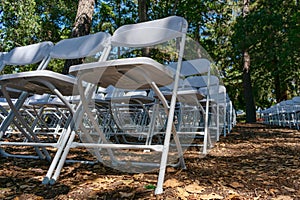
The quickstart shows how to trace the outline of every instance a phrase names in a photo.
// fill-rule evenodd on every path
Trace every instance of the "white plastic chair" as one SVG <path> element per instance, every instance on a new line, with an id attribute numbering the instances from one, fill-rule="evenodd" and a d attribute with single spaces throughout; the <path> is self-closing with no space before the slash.
<path id="1" fill-rule="evenodd" d="M 129 25 L 125 25 L 116 30 L 111 39 L 112 46 L 116 46 L 122 48 L 136 47 L 137 48 L 147 47 L 166 42 L 175 39 L 179 39 L 180 45 L 179 56 L 176 75 L 162 64 L 150 58 L 144 57 L 140 57 L 112 60 L 74 66 L 70 67 L 70 73 L 78 77 L 78 82 L 79 90 L 83 104 L 84 112 L 88 115 L 91 122 L 101 138 L 101 143 L 88 143 L 84 144 L 74 143 L 70 142 L 70 147 L 86 146 L 93 149 L 98 148 L 102 148 L 106 149 L 112 162 L 122 164 L 122 161 L 115 160 L 113 149 L 138 149 L 153 150 L 161 153 L 159 164 L 159 174 L 157 186 L 155 193 L 160 194 L 163 190 L 163 184 L 169 150 L 170 140 L 172 133 L 176 141 L 181 166 L 184 167 L 183 153 L 180 146 L 173 121 L 175 109 L 180 71 L 187 28 L 187 21 L 181 17 L 172 16 L 163 19 L 147 22 Z M 125 89 L 152 89 L 161 101 L 168 116 L 168 120 L 163 144 L 148 145 L 124 144 L 112 144 L 108 142 L 101 129 L 98 128 L 98 122 L 95 121 L 93 115 L 90 111 L 88 106 L 90 101 L 85 96 L 85 92 L 82 86 L 82 81 L 89 82 L 105 87 L 112 85 L 118 88 Z M 160 86 L 168 85 L 174 81 L 174 88 L 171 100 L 170 105 L 159 89 Z M 132 162 L 133 165 L 138 163 Z"/>
<path id="2" fill-rule="evenodd" d="M 297 96 L 292 98 L 293 104 L 293 109 L 295 116 L 295 123 L 296 129 L 300 130 L 300 96 Z"/>
<path id="3" fill-rule="evenodd" d="M 60 74 L 52 71 L 46 70 L 47 65 L 43 64 L 38 67 L 38 70 L 32 71 L 22 72 L 14 74 L 8 74 L 0 76 L 0 82 L 2 89 L 2 91 L 8 101 L 11 108 L 17 118 L 19 123 L 23 126 L 24 134 L 30 134 L 31 136 L 35 136 L 31 128 L 22 117 L 18 111 L 17 105 L 12 104 L 10 101 L 10 96 L 7 91 L 7 88 L 15 88 L 22 91 L 25 91 L 26 94 L 30 93 L 35 94 L 43 94 L 45 93 L 55 95 L 59 98 L 64 105 L 69 111 L 70 115 L 67 121 L 67 125 L 61 133 L 61 137 L 55 143 L 42 143 L 38 141 L 23 143 L 18 143 L 14 142 L 6 145 L 22 145 L 38 147 L 53 147 L 57 149 L 56 153 L 52 161 L 48 171 L 43 181 L 44 184 L 54 184 L 54 180 L 50 181 L 52 175 L 58 164 L 61 155 L 64 150 L 65 146 L 74 127 L 73 116 L 75 109 L 74 105 L 71 104 L 66 96 L 76 95 L 77 91 L 74 90 L 76 83 L 76 77 Z M 110 37 L 108 33 L 101 32 L 93 34 L 80 37 L 62 40 L 59 42 L 48 51 L 47 63 L 51 57 L 51 59 L 69 59 L 82 58 L 94 55 L 106 48 Z M 33 49 L 29 47 L 28 52 L 21 51 L 26 55 L 26 57 L 21 56 L 21 53 L 11 54 L 16 57 L 17 62 L 12 62 L 9 64 L 23 64 L 27 62 L 20 58 L 27 58 L 27 56 L 31 56 L 31 60 L 37 60 L 37 56 L 33 56 L 35 54 L 32 54 Z M 25 98 L 20 106 L 24 104 Z"/>
<path id="4" fill-rule="evenodd" d="M 214 143 L 219 140 L 218 139 L 218 135 L 220 135 L 220 131 L 219 128 L 220 124 L 219 117 L 219 106 L 216 100 L 212 98 L 212 95 L 216 93 L 217 92 L 213 90 L 214 86 L 215 88 L 219 88 L 219 85 L 220 81 L 218 77 L 214 75 L 206 75 L 202 76 L 192 76 L 185 79 L 186 85 L 189 85 L 198 89 L 201 93 L 205 95 L 204 99 L 200 101 L 200 103 L 204 109 L 204 118 L 201 126 L 203 131 L 204 137 L 202 154 L 207 154 L 208 152 L 208 148 L 213 147 Z"/>
<path id="5" fill-rule="evenodd" d="M 2 93 L 6 100 L 11 110 L 2 122 L 0 129 L 0 139 L 12 123 L 18 128 L 27 139 L 31 143 L 39 142 L 39 140 L 32 132 L 28 126 L 26 127 L 22 126 L 22 123 L 26 124 L 25 120 L 18 113 L 29 94 L 27 91 L 20 90 L 19 86 L 23 84 L 18 82 L 17 87 L 14 87 L 4 80 L 1 84 L 1 89 Z M 2 55 L 2 62 L 0 67 L 1 71 L 7 65 L 22 66 L 30 64 L 34 64 L 39 63 L 38 68 L 39 69 L 48 64 L 50 48 L 54 45 L 50 42 L 43 42 L 35 44 L 21 47 L 17 47 L 6 53 Z M 35 148 L 39 158 L 46 158 L 50 160 L 50 157 L 47 151 L 42 147 L 42 151 L 36 147 Z M 0 76 L 0 79 L 15 76 L 18 74 L 5 74 Z M 18 97 L 18 101 L 13 102 L 12 98 L 16 98 L 14 97 Z M 2 151 L 2 155 L 7 156 L 12 156 L 9 154 L 7 154 Z M 1 146 L 5 144 L 5 142 L 1 142 Z M 12 143 L 8 142 L 9 145 L 18 143 Z M 21 119 L 20 123 L 15 121 Z"/>
<path id="6" fill-rule="evenodd" d="M 185 97 L 191 101 L 197 102 L 198 112 L 200 111 L 202 116 L 201 123 L 195 124 L 195 128 L 197 128 L 197 131 L 192 131 L 191 134 L 200 135 L 203 139 L 203 144 L 194 144 L 197 146 L 203 146 L 202 153 L 207 154 L 209 147 L 213 146 L 214 141 L 213 140 L 217 141 L 219 133 L 219 106 L 217 99 L 213 99 L 212 96 L 217 93 L 213 88 L 218 88 L 220 82 L 218 77 L 214 75 L 211 75 L 213 70 L 212 64 L 209 60 L 204 58 L 183 61 L 181 70 L 179 75 L 183 76 L 183 82 L 179 91 L 178 92 L 179 100 L 182 92 L 184 98 Z M 174 63 L 168 66 L 174 69 Z M 189 133 L 188 132 L 178 132 L 186 135 Z M 185 94 L 187 93 L 193 94 L 191 96 Z M 217 132 L 214 135 L 213 132 Z"/>

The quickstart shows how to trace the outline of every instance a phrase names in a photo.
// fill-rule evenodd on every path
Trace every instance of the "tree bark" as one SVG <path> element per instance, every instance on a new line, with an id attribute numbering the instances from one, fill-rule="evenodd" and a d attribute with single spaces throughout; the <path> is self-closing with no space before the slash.
<path id="1" fill-rule="evenodd" d="M 138 0 L 138 10 L 139 22 L 144 22 L 148 20 L 147 17 L 148 8 L 147 1 L 149 0 Z"/>
<path id="2" fill-rule="evenodd" d="M 276 102 L 280 102 L 288 99 L 288 93 L 286 88 L 283 87 L 285 86 L 281 84 L 280 74 L 276 73 L 278 74 L 275 74 L 275 90 Z"/>
<path id="3" fill-rule="evenodd" d="M 139 22 L 144 22 L 148 21 L 147 15 L 148 9 L 148 0 L 138 0 L 138 10 Z M 142 51 L 142 55 L 145 56 L 149 56 L 150 52 L 149 48 L 143 48 Z"/>
<path id="4" fill-rule="evenodd" d="M 252 123 L 256 122 L 256 116 L 255 105 L 253 96 L 251 80 L 250 69 L 250 56 L 247 48 L 245 47 L 244 46 L 243 59 L 243 85 L 245 102 L 246 112 L 246 123 Z M 244 0 L 243 13 L 243 17 L 246 17 L 249 12 L 249 1 L 251 0 Z M 247 33 L 245 33 L 245 34 L 247 38 Z"/>
<path id="5" fill-rule="evenodd" d="M 246 107 L 246 123 L 252 123 L 256 122 L 256 118 L 255 105 L 252 90 L 251 80 L 250 71 L 250 56 L 247 50 L 246 51 L 245 49 L 243 59 L 244 57 L 243 76 L 243 81 L 244 95 Z"/>
<path id="6" fill-rule="evenodd" d="M 72 29 L 72 33 L 71 37 L 78 37 L 86 35 L 88 35 L 90 32 L 92 21 L 92 17 L 94 12 L 95 0 L 79 0 L 78 4 L 78 8 L 74 25 L 74 28 Z M 83 58 L 78 59 L 66 60 L 63 70 L 62 74 L 68 74 L 70 66 L 83 63 Z"/>

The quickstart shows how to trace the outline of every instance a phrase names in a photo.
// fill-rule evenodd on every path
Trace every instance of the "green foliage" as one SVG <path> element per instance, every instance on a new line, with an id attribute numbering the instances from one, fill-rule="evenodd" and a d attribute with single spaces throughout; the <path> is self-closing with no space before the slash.
<path id="1" fill-rule="evenodd" d="M 184 16 L 189 24 L 188 35 L 190 39 L 200 44 L 203 56 L 213 60 L 222 74 L 224 83 L 236 109 L 244 109 L 244 99 L 242 89 L 242 71 L 243 67 L 242 52 L 248 48 L 251 60 L 251 75 L 255 100 L 257 107 L 268 107 L 274 102 L 300 94 L 300 63 L 299 48 L 300 44 L 299 33 L 300 16 L 297 1 L 291 0 L 276 0 L 272 1 L 262 0 L 253 0 L 250 4 L 251 8 L 247 17 L 243 18 L 241 12 L 243 4 L 243 0 L 209 0 L 205 1 L 191 0 L 170 0 L 166 1 L 148 0 L 148 19 L 152 20 L 172 15 Z M 70 0 L 47 1 L 39 0 L 27 0 L 15 1 L 2 0 L 0 10 L 0 35 L 1 51 L 8 51 L 14 47 L 49 40 L 55 43 L 62 39 L 70 37 L 77 10 L 78 2 Z M 105 31 L 112 34 L 118 27 L 125 24 L 138 22 L 138 13 L 137 0 L 101 0 L 96 2 L 92 28 L 92 32 Z M 157 60 L 163 62 L 171 61 L 175 55 L 169 54 L 173 49 L 160 50 L 152 49 L 148 52 Z M 187 41 L 189 49 L 185 50 L 190 54 L 185 54 L 186 59 L 197 56 L 198 45 L 194 46 Z M 63 61 L 50 61 L 49 69 L 60 72 L 63 66 Z M 34 69 L 37 66 L 29 66 L 23 69 L 16 69 L 6 68 L 5 73 Z M 142 54 L 142 50 L 133 50 L 130 54 Z"/>
<path id="2" fill-rule="evenodd" d="M 145 185 L 145 189 L 154 190 L 156 189 L 156 186 L 152 184 L 147 184 L 149 185 Z"/>
<path id="3" fill-rule="evenodd" d="M 42 28 L 40 24 L 40 16 L 36 12 L 36 4 L 34 0 L 12 1 L 7 1 L 3 0 L 2 3 L 3 14 L 2 18 L 3 22 L 3 28 L 1 36 L 1 41 L 4 41 L 1 46 L 2 46 L 2 51 L 7 51 L 16 46 L 21 46 L 34 43 L 39 41 L 37 37 Z"/>
<path id="4" fill-rule="evenodd" d="M 137 8 L 137 4 L 134 3 L 134 1 L 128 0 L 120 0 L 116 1 L 108 0 L 104 0 L 99 2 L 96 6 L 95 12 L 93 18 L 93 31 L 97 32 L 98 31 L 104 31 L 108 32 L 112 34 L 115 30 L 116 29 L 122 25 L 132 23 L 136 23 L 138 14 Z"/>
<path id="5" fill-rule="evenodd" d="M 267 107 L 271 104 L 291 97 L 297 95 L 300 91 L 295 88 L 295 85 L 299 85 L 299 74 L 300 70 L 299 65 L 299 22 L 300 16 L 295 1 L 276 0 L 272 1 L 261 0 L 255 2 L 252 6 L 249 14 L 245 18 L 239 17 L 236 22 L 233 31 L 232 43 L 234 44 L 236 55 L 240 55 L 244 49 L 248 49 L 251 57 L 252 78 L 254 91 L 257 105 L 261 107 Z"/>
<path id="6" fill-rule="evenodd" d="M 0 42 L 1 44 L 1 51 L 9 51 L 15 47 L 28 45 L 43 41 L 51 41 L 55 43 L 65 38 L 69 38 L 71 34 L 72 25 L 75 19 L 77 6 L 77 2 L 69 0 L 52 1 L 32 0 L 12 1 L 2 0 L 1 5 L 1 10 L 3 10 L 1 18 L 2 25 Z M 16 69 L 9 67 L 4 68 L 4 73 L 11 73 L 19 71 L 27 71 L 36 69 L 37 65 L 31 65 Z M 55 71 L 61 71 L 63 66 L 62 62 L 51 62 L 48 68 Z"/>

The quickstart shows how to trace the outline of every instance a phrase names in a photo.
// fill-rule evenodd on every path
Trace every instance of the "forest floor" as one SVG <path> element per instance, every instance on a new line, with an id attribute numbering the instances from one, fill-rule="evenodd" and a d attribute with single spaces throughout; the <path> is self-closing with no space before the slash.
<path id="1" fill-rule="evenodd" d="M 181 170 L 171 167 L 167 167 L 164 186 L 164 193 L 160 195 L 154 195 L 154 189 L 157 179 L 157 171 L 149 173 L 137 174 L 131 174 L 123 173 L 100 164 L 90 165 L 77 163 L 65 164 L 59 180 L 54 186 L 42 186 L 41 182 L 49 166 L 47 161 L 39 160 L 8 158 L 0 158 L 0 199 L 75 199 L 191 199 L 196 200 L 201 199 L 205 200 L 214 199 L 236 200 L 243 199 L 268 199 L 279 200 L 300 199 L 300 131 L 285 128 L 271 127 L 257 123 L 253 124 L 247 124 L 239 123 L 227 137 L 222 137 L 206 157 L 200 157 L 199 152 L 191 147 L 185 154 L 187 170 Z"/>

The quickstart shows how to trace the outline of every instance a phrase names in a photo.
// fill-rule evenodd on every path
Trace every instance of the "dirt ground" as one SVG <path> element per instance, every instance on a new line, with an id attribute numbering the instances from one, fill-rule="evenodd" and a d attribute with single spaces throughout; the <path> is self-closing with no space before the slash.
<path id="1" fill-rule="evenodd" d="M 260 124 L 243 124 L 239 123 L 228 136 L 220 140 L 207 156 L 201 158 L 195 148 L 190 148 L 185 154 L 187 170 L 181 170 L 171 167 L 167 168 L 164 186 L 164 194 L 154 196 L 154 190 L 158 175 L 157 171 L 143 174 L 128 174 L 106 167 L 99 163 L 94 165 L 75 163 L 65 165 L 58 182 L 52 186 L 46 186 L 41 184 L 43 177 L 46 173 L 49 166 L 49 162 L 41 160 L 6 158 L 0 158 L 0 199 L 108 199 L 201 199 L 205 200 L 214 199 L 229 199 L 233 200 L 246 199 L 270 199 L 279 200 L 300 199 L 300 131 L 275 127 L 270 127 Z"/>

